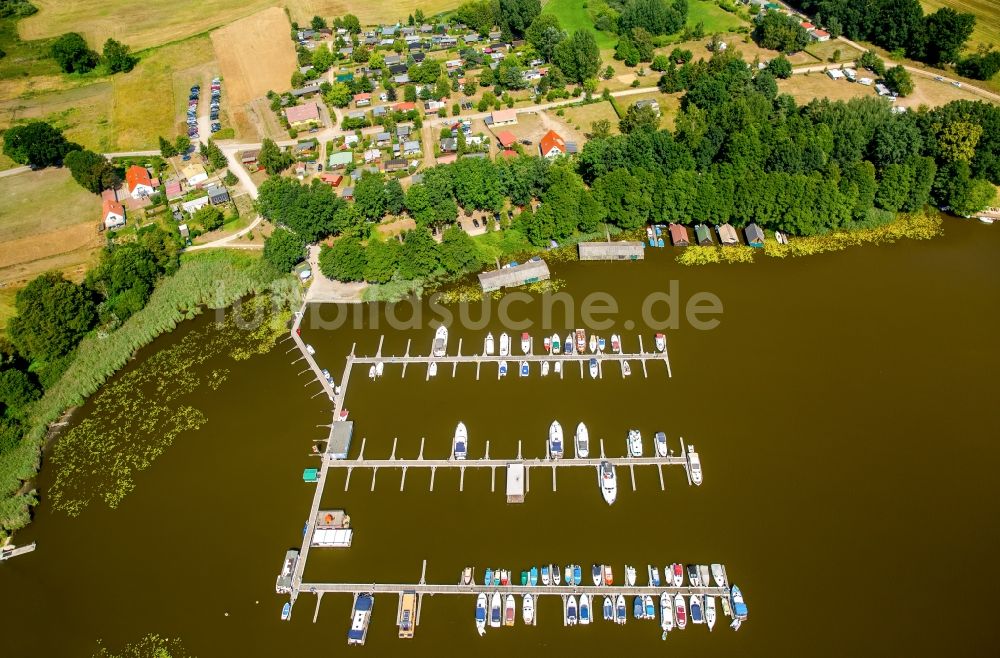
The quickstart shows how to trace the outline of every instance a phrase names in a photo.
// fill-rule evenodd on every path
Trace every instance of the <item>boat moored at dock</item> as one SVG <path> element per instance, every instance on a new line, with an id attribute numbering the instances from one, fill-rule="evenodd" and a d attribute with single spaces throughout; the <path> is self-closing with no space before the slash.
<path id="1" fill-rule="evenodd" d="M 661 352 L 665 351 L 666 347 L 666 339 L 664 333 L 657 333 L 654 339 L 655 347 L 657 351 Z"/>
<path id="2" fill-rule="evenodd" d="M 621 341 L 620 337 L 617 333 L 611 335 L 611 342 L 612 352 L 615 354 L 621 354 Z"/>
<path id="3" fill-rule="evenodd" d="M 613 573 L 612 566 L 606 563 L 603 567 L 603 578 L 605 586 L 609 586 L 613 585 Z"/>
<path id="4" fill-rule="evenodd" d="M 292 610 L 292 606 L 290 602 L 285 602 L 282 608 L 280 617 L 282 621 L 286 621 L 290 620 Z"/>
<path id="5" fill-rule="evenodd" d="M 615 609 L 615 623 L 624 625 L 627 620 L 625 597 L 621 594 L 618 594 L 616 598 Z"/>
<path id="6" fill-rule="evenodd" d="M 599 476 L 599 482 L 601 489 L 602 495 L 607 504 L 611 505 L 615 502 L 617 494 L 617 479 L 614 466 L 609 461 L 602 461 L 598 470 Z M 610 576 L 610 567 L 605 566 L 606 573 Z"/>
<path id="7" fill-rule="evenodd" d="M 683 568 L 681 564 L 677 563 L 673 563 L 670 567 L 669 571 L 672 577 L 672 582 L 674 587 L 679 587 L 683 586 Z"/>
<path id="8" fill-rule="evenodd" d="M 506 361 L 501 361 L 499 364 L 499 377 L 506 377 L 508 369 L 508 365 Z"/>
<path id="9" fill-rule="evenodd" d="M 577 613 L 577 601 L 575 596 L 571 595 L 567 598 L 566 609 L 566 615 L 565 619 L 566 625 L 576 625 L 578 620 Z"/>
<path id="10" fill-rule="evenodd" d="M 485 339 L 484 344 L 484 355 L 493 355 L 495 351 L 495 346 L 494 337 L 492 333 L 488 333 Z"/>
<path id="11" fill-rule="evenodd" d="M 664 633 L 668 633 L 672 630 L 674 625 L 672 600 L 670 595 L 665 592 L 660 595 L 660 604 L 661 626 Z"/>
<path id="12" fill-rule="evenodd" d="M 521 347 L 522 353 L 526 355 L 531 353 L 531 338 L 529 332 L 523 332 L 521 336 Z"/>
<path id="13" fill-rule="evenodd" d="M 586 425 L 581 421 L 577 426 L 574 439 L 575 441 L 575 453 L 576 457 L 586 459 L 589 455 L 589 433 Z"/>
<path id="14" fill-rule="evenodd" d="M 457 460 L 464 460 L 467 458 L 468 444 L 468 439 L 466 426 L 460 421 L 457 426 L 453 440 L 453 457 Z"/>
<path id="15" fill-rule="evenodd" d="M 697 565 L 693 564 L 688 564 L 686 568 L 689 583 L 691 587 L 702 587 L 701 577 Z"/>
<path id="16" fill-rule="evenodd" d="M 645 619 L 655 619 L 655 608 L 653 600 L 651 596 L 647 594 L 643 596 L 644 616 Z"/>
<path id="17" fill-rule="evenodd" d="M 710 631 L 712 631 L 716 622 L 716 607 L 715 598 L 712 596 L 706 596 L 705 603 L 705 619 Z"/>
<path id="18" fill-rule="evenodd" d="M 414 637 L 415 627 L 417 598 L 414 591 L 402 592 L 397 621 L 397 625 L 399 629 L 398 636 L 403 639 L 409 639 Z"/>
<path id="19" fill-rule="evenodd" d="M 599 368 L 598 363 L 596 358 L 591 358 L 589 361 L 589 372 L 592 379 L 596 379 L 599 374 Z"/>
<path id="20" fill-rule="evenodd" d="M 649 585 L 652 587 L 660 587 L 660 578 L 659 567 L 652 565 L 647 565 Z"/>
<path id="21" fill-rule="evenodd" d="M 558 421 L 553 421 L 550 426 L 548 436 L 548 451 L 550 459 L 561 459 L 564 453 L 563 440 L 563 433 L 561 425 Z"/>
<path id="22" fill-rule="evenodd" d="M 532 594 L 528 593 L 523 596 L 522 605 L 522 616 L 524 624 L 529 625 L 535 625 L 535 617 L 534 598 Z"/>
<path id="23" fill-rule="evenodd" d="M 490 626 L 494 628 L 499 628 L 502 624 L 502 599 L 499 592 L 495 591 L 491 597 L 490 612 Z"/>
<path id="24" fill-rule="evenodd" d="M 602 565 L 593 564 L 592 567 L 592 580 L 595 587 L 602 585 Z"/>
<path id="25" fill-rule="evenodd" d="M 579 328 L 575 330 L 575 345 L 577 353 L 583 354 L 587 348 L 587 339 L 585 330 Z"/>
<path id="26" fill-rule="evenodd" d="M 475 614 L 476 628 L 480 636 L 484 636 L 487 619 L 487 595 L 482 592 L 478 594 Z"/>
<path id="27" fill-rule="evenodd" d="M 507 594 L 505 598 L 504 615 L 504 625 L 509 627 L 515 625 L 516 611 L 516 602 L 513 594 Z"/>
<path id="28" fill-rule="evenodd" d="M 505 332 L 503 332 L 500 337 L 499 356 L 510 356 L 510 339 L 509 335 Z"/>
<path id="29" fill-rule="evenodd" d="M 603 599 L 603 619 L 606 621 L 614 621 L 614 601 L 610 595 L 605 595 Z"/>
<path id="30" fill-rule="evenodd" d="M 657 432 L 654 437 L 654 445 L 656 453 L 659 457 L 666 457 L 668 452 L 666 436 L 664 432 Z"/>
<path id="31" fill-rule="evenodd" d="M 690 598 L 690 616 L 692 624 L 700 624 L 704 623 L 703 611 L 701 597 L 697 594 L 693 594 Z"/>
<path id="32" fill-rule="evenodd" d="M 558 334 L 553 334 L 550 340 L 551 348 L 551 352 L 553 355 L 557 355 L 561 353 L 561 340 Z"/>
<path id="33" fill-rule="evenodd" d="M 641 434 L 639 430 L 635 429 L 630 429 L 628 433 L 627 440 L 628 455 L 631 457 L 637 458 L 642 456 L 643 451 Z"/>
<path id="34" fill-rule="evenodd" d="M 731 592 L 731 607 L 734 618 L 738 621 L 742 621 L 746 620 L 748 611 L 741 591 L 739 587 L 735 585 L 732 585 Z"/>
<path id="35" fill-rule="evenodd" d="M 687 445 L 687 455 L 688 467 L 692 483 L 699 486 L 702 484 L 703 478 L 699 455 L 695 450 L 693 445 Z"/>
<path id="36" fill-rule="evenodd" d="M 589 349 L 591 353 L 596 353 L 598 348 L 598 344 L 597 335 L 591 334 L 589 341 Z"/>
<path id="37" fill-rule="evenodd" d="M 710 572 L 708 565 L 698 564 L 699 576 L 703 587 L 711 587 Z"/>
<path id="38" fill-rule="evenodd" d="M 446 326 L 440 325 L 436 330 L 434 339 L 432 352 L 434 357 L 441 357 L 445 356 L 447 352 L 448 330 Z"/>
<path id="39" fill-rule="evenodd" d="M 582 625 L 586 625 L 590 624 L 591 618 L 591 600 L 589 594 L 581 594 L 579 602 L 579 623 Z"/>
<path id="40" fill-rule="evenodd" d="M 528 361 L 521 361 L 519 367 L 519 372 L 521 377 L 527 377 L 530 373 L 530 369 Z"/>
<path id="41" fill-rule="evenodd" d="M 348 644 L 353 645 L 363 645 L 365 642 L 373 608 L 374 598 L 371 594 L 365 593 L 357 596 L 352 611 L 352 624 L 348 634 Z"/>
<path id="42" fill-rule="evenodd" d="M 728 588 L 728 581 L 724 565 L 718 563 L 714 563 L 710 565 L 713 578 L 717 586 L 723 588 Z"/>
<path id="43" fill-rule="evenodd" d="M 636 571 L 634 566 L 629 565 L 625 565 L 625 583 L 626 587 L 631 587 L 635 586 L 636 580 Z"/>
<path id="44" fill-rule="evenodd" d="M 570 355 L 574 353 L 574 338 L 573 334 L 567 334 L 567 335 L 563 344 L 563 350 L 566 355 Z"/>
<path id="45" fill-rule="evenodd" d="M 674 596 L 674 611 L 677 628 L 682 630 L 686 627 L 687 621 L 687 610 L 684 597 L 679 593 Z"/>

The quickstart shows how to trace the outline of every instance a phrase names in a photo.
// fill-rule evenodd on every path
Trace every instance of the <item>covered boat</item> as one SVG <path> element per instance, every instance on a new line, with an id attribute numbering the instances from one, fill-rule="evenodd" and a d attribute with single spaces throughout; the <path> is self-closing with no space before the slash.
<path id="1" fill-rule="evenodd" d="M 532 587 L 537 586 L 538 582 L 538 569 L 536 566 L 532 566 L 529 572 L 529 583 Z"/>
<path id="2" fill-rule="evenodd" d="M 683 596 L 679 593 L 674 596 L 674 611 L 677 628 L 682 630 L 686 627 L 687 621 L 687 610 Z"/>
<path id="3" fill-rule="evenodd" d="M 598 377 L 599 371 L 598 363 L 596 358 L 590 358 L 589 363 L 589 372 L 592 379 L 596 379 Z"/>
<path id="4" fill-rule="evenodd" d="M 598 344 L 597 335 L 591 334 L 589 341 L 589 349 L 591 353 L 596 353 Z"/>
<path id="5" fill-rule="evenodd" d="M 704 623 L 704 618 L 702 604 L 700 595 L 695 594 L 690 597 L 690 616 L 692 624 L 700 624 Z"/>
<path id="6" fill-rule="evenodd" d="M 437 362 L 430 362 L 428 369 L 428 377 L 435 377 L 437 373 L 438 367 Z"/>
<path id="7" fill-rule="evenodd" d="M 467 456 L 468 439 L 466 427 L 463 422 L 459 422 L 456 429 L 453 440 L 453 455 L 456 460 L 465 460 Z"/>
<path id="8" fill-rule="evenodd" d="M 659 568 L 654 565 L 648 565 L 648 575 L 649 583 L 651 587 L 660 587 L 660 575 Z"/>
<path id="9" fill-rule="evenodd" d="M 589 454 L 589 433 L 586 425 L 581 421 L 576 428 L 575 437 L 575 453 L 577 458 L 587 458 Z"/>
<path id="10" fill-rule="evenodd" d="M 507 594 L 505 598 L 504 615 L 504 626 L 514 626 L 516 615 L 516 603 L 513 594 Z"/>
<path id="11" fill-rule="evenodd" d="M 668 453 L 666 436 L 664 432 L 657 432 L 654 437 L 654 446 L 658 457 L 666 457 Z"/>
<path id="12" fill-rule="evenodd" d="M 530 374 L 530 370 L 528 361 L 521 361 L 519 367 L 520 377 L 526 377 Z"/>
<path id="13" fill-rule="evenodd" d="M 595 587 L 601 585 L 602 581 L 602 569 L 601 565 L 594 564 L 592 567 L 592 580 Z"/>
<path id="14" fill-rule="evenodd" d="M 614 602 L 611 596 L 605 595 L 603 601 L 603 616 L 604 620 L 609 621 L 614 620 Z"/>
<path id="15" fill-rule="evenodd" d="M 633 617 L 636 619 L 643 619 L 645 616 L 643 600 L 642 596 L 635 596 L 633 602 Z"/>
<path id="16" fill-rule="evenodd" d="M 577 607 L 577 602 L 575 596 L 571 595 L 567 598 L 566 609 L 566 617 L 565 619 L 566 625 L 576 625 L 578 612 Z"/>
<path id="17" fill-rule="evenodd" d="M 484 355 L 493 355 L 495 351 L 495 344 L 494 337 L 492 333 L 488 333 L 485 339 L 484 346 Z"/>
<path id="18" fill-rule="evenodd" d="M 630 565 L 625 565 L 625 583 L 627 587 L 633 587 L 636 582 L 636 571 L 634 567 Z"/>
<path id="19" fill-rule="evenodd" d="M 620 594 L 616 596 L 615 611 L 615 622 L 619 624 L 625 624 L 627 620 L 625 597 Z"/>
<path id="20" fill-rule="evenodd" d="M 697 564 L 688 564 L 686 568 L 689 583 L 691 587 L 701 587 L 703 586 Z"/>
<path id="21" fill-rule="evenodd" d="M 372 595 L 367 593 L 358 595 L 355 601 L 352 612 L 352 622 L 351 627 L 348 632 L 348 644 L 355 645 L 364 645 L 373 607 L 374 599 Z"/>
<path id="22" fill-rule="evenodd" d="M 674 624 L 672 598 L 668 593 L 665 592 L 660 595 L 660 605 L 661 627 L 665 633 L 672 631 Z"/>
<path id="23" fill-rule="evenodd" d="M 543 585 L 546 586 L 550 585 L 551 580 L 550 577 L 550 569 L 549 565 L 543 565 L 541 569 L 541 580 Z"/>
<path id="24" fill-rule="evenodd" d="M 739 621 L 746 620 L 748 611 L 741 591 L 739 587 L 734 584 L 731 589 L 731 607 L 734 618 Z"/>
<path id="25" fill-rule="evenodd" d="M 572 577 L 574 586 L 578 586 L 582 584 L 582 567 L 578 564 L 574 564 L 572 568 Z"/>
<path id="26" fill-rule="evenodd" d="M 481 636 L 485 634 L 485 630 L 487 618 L 487 595 L 484 593 L 480 593 L 477 598 L 476 610 L 475 615 L 476 627 L 479 634 Z"/>
<path id="27" fill-rule="evenodd" d="M 574 339 L 573 334 L 567 334 L 567 335 L 563 344 L 564 353 L 568 355 L 573 354 L 574 350 Z"/>
<path id="28" fill-rule="evenodd" d="M 649 619 L 655 619 L 655 608 L 653 600 L 650 595 L 645 595 L 643 598 L 643 602 L 645 615 L 644 618 Z"/>
<path id="29" fill-rule="evenodd" d="M 683 569 L 681 564 L 677 563 L 673 563 L 670 568 L 670 572 L 672 576 L 673 587 L 679 587 L 683 586 Z"/>
<path id="30" fill-rule="evenodd" d="M 564 453 L 563 442 L 563 434 L 561 426 L 558 421 L 553 421 L 550 426 L 548 436 L 548 450 L 550 459 L 561 459 Z"/>
<path id="31" fill-rule="evenodd" d="M 590 596 L 586 594 L 581 594 L 579 601 L 579 623 L 582 625 L 586 625 L 590 624 L 591 618 L 591 601 Z"/>
<path id="32" fill-rule="evenodd" d="M 494 592 L 491 598 L 490 613 L 490 627 L 499 628 L 502 624 L 502 598 L 499 592 Z"/>
<path id="33" fill-rule="evenodd" d="M 576 341 L 575 346 L 578 354 L 583 354 L 587 348 L 587 339 L 585 330 L 579 328 L 575 330 L 575 335 Z"/>
<path id="34" fill-rule="evenodd" d="M 506 361 L 500 361 L 499 366 L 499 377 L 506 377 L 508 369 L 508 365 Z"/>
<path id="35" fill-rule="evenodd" d="M 613 575 L 612 566 L 606 563 L 603 567 L 603 576 L 604 584 L 609 586 L 613 585 Z"/>
<path id="36" fill-rule="evenodd" d="M 521 349 L 523 354 L 529 354 L 531 351 L 531 338 L 529 332 L 523 332 L 521 336 Z"/>
<path id="37" fill-rule="evenodd" d="M 285 602 L 282 608 L 281 613 L 281 620 L 284 621 L 290 620 L 291 615 L 292 607 L 290 602 Z"/>
<path id="38" fill-rule="evenodd" d="M 448 329 L 443 324 L 436 329 L 433 344 L 433 355 L 436 357 L 442 357 L 446 355 L 448 338 Z"/>
<path id="39" fill-rule="evenodd" d="M 612 334 L 611 338 L 611 342 L 612 352 L 616 354 L 621 353 L 621 342 L 619 334 Z"/>

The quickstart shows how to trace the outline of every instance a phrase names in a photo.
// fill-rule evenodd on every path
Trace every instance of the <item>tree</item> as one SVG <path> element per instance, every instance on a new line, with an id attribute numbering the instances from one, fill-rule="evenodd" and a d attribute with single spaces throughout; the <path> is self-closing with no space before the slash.
<path id="1" fill-rule="evenodd" d="M 880 76 L 885 75 L 885 65 L 881 58 L 873 50 L 869 50 L 862 54 L 858 61 L 860 66 L 867 69 Z"/>
<path id="2" fill-rule="evenodd" d="M 69 32 L 57 38 L 50 48 L 50 55 L 55 59 L 61 70 L 65 73 L 85 73 L 95 68 L 99 62 L 99 55 L 89 48 L 83 37 L 79 33 Z"/>
<path id="3" fill-rule="evenodd" d="M 956 162 L 960 161 L 969 163 L 976 154 L 976 148 L 983 133 L 983 129 L 981 125 L 964 121 L 952 121 L 943 126 L 937 136 L 937 149 L 940 156 L 945 162 Z"/>
<path id="4" fill-rule="evenodd" d="M 196 210 L 193 216 L 193 221 L 202 227 L 206 232 L 218 229 L 224 224 L 224 217 L 222 211 L 215 206 L 210 205 L 206 205 Z"/>
<path id="5" fill-rule="evenodd" d="M 121 180 L 115 167 L 104 156 L 88 150 L 76 150 L 68 153 L 64 159 L 64 164 L 70 171 L 75 181 L 90 192 L 98 194 L 107 189 L 112 189 L 120 185 Z"/>
<path id="6" fill-rule="evenodd" d="M 664 0 L 626 0 L 618 19 L 619 34 L 625 34 L 637 27 L 641 27 L 656 35 L 665 35 L 680 31 L 687 18 L 687 0 L 674 0 L 669 4 Z"/>
<path id="7" fill-rule="evenodd" d="M 361 25 L 359 20 L 354 14 L 345 14 L 342 18 L 342 26 L 352 34 L 357 34 L 361 32 Z"/>
<path id="8" fill-rule="evenodd" d="M 323 43 L 318 43 L 312 54 L 312 64 L 316 72 L 321 73 L 325 72 L 331 68 L 335 63 L 337 58 L 327 45 Z"/>
<path id="9" fill-rule="evenodd" d="M 636 67 L 640 61 L 640 54 L 638 49 L 633 41 L 627 35 L 619 39 L 615 49 L 615 59 L 622 61 L 629 67 Z"/>
<path id="10" fill-rule="evenodd" d="M 654 132 L 658 129 L 660 119 L 655 110 L 650 105 L 642 105 L 634 104 L 628 107 L 625 116 L 619 121 L 619 130 L 624 134 L 628 134 L 640 130 Z"/>
<path id="11" fill-rule="evenodd" d="M 104 64 L 108 69 L 108 73 L 127 73 L 133 69 L 140 59 L 132 54 L 132 49 L 120 42 L 113 39 L 108 39 L 104 44 Z"/>
<path id="12" fill-rule="evenodd" d="M 161 136 L 159 138 L 159 143 L 160 153 L 163 158 L 170 158 L 175 156 L 178 154 L 176 146 L 165 138 Z"/>
<path id="13" fill-rule="evenodd" d="M 651 63 L 650 68 L 655 71 L 662 72 L 666 70 L 670 65 L 670 59 L 666 55 L 658 54 L 653 59 Z"/>
<path id="14" fill-rule="evenodd" d="M 477 248 L 471 237 L 460 226 L 451 226 L 444 231 L 439 249 L 441 265 L 450 273 L 454 274 L 468 271 L 476 268 L 481 264 Z"/>
<path id="15" fill-rule="evenodd" d="M 352 55 L 352 61 L 359 64 L 367 62 L 370 56 L 370 50 L 366 45 L 360 44 L 354 48 Z"/>
<path id="16" fill-rule="evenodd" d="M 600 120 L 593 121 L 591 125 L 592 128 L 591 135 L 593 139 L 605 139 L 610 136 L 611 122 L 606 119 L 598 119 Z"/>
<path id="17" fill-rule="evenodd" d="M 770 60 L 767 65 L 765 70 L 769 71 L 775 78 L 784 79 L 788 79 L 792 74 L 792 67 L 790 62 L 783 54 L 779 54 L 778 56 Z"/>
<path id="18" fill-rule="evenodd" d="M 601 62 L 599 49 L 592 33 L 587 30 L 578 30 L 569 38 L 563 41 L 555 48 L 554 61 L 567 78 L 577 83 L 581 83 L 588 78 L 595 77 Z"/>
<path id="19" fill-rule="evenodd" d="M 185 154 L 191 146 L 191 139 L 186 135 L 179 135 L 175 141 L 174 147 L 178 154 Z"/>
<path id="20" fill-rule="evenodd" d="M 774 76 L 769 72 L 765 70 L 758 72 L 753 81 L 753 87 L 770 100 L 774 100 L 778 92 L 778 87 Z"/>
<path id="21" fill-rule="evenodd" d="M 305 244 L 302 238 L 286 228 L 277 228 L 265 239 L 263 253 L 264 259 L 273 265 L 278 272 L 289 272 L 298 263 L 304 260 Z"/>
<path id="22" fill-rule="evenodd" d="M 424 228 L 417 228 L 406 233 L 400 254 L 399 274 L 404 279 L 412 279 L 425 278 L 434 272 L 439 265 L 438 248 L 429 230 Z"/>
<path id="23" fill-rule="evenodd" d="M 332 83 L 331 88 L 324 95 L 324 99 L 328 104 L 338 108 L 343 108 L 348 106 L 352 97 L 351 90 L 348 85 L 340 82 Z"/>
<path id="24" fill-rule="evenodd" d="M 520 38 L 524 36 L 526 31 L 531 24 L 541 13 L 541 0 L 499 0 L 499 22 L 503 31 L 515 38 Z"/>
<path id="25" fill-rule="evenodd" d="M 50 272 L 37 277 L 17 293 L 15 299 L 16 315 L 9 322 L 8 335 L 19 352 L 35 360 L 54 359 L 69 353 L 93 326 L 97 318 L 95 304 L 83 287 L 66 280 L 60 273 Z"/>
<path id="26" fill-rule="evenodd" d="M 976 17 L 972 14 L 966 14 L 960 13 L 949 7 L 942 7 L 935 12 L 925 17 L 925 23 L 927 36 L 926 61 L 936 65 L 956 62 L 967 40 L 971 35 L 976 23 Z"/>
<path id="27" fill-rule="evenodd" d="M 405 194 L 398 179 L 393 178 L 387 181 L 384 188 L 385 200 L 385 208 L 387 213 L 394 215 L 402 213 L 405 208 L 406 199 Z"/>
<path id="28" fill-rule="evenodd" d="M 364 279 L 372 283 L 383 284 L 389 282 L 395 274 L 398 268 L 400 251 L 401 247 L 399 242 L 394 239 L 383 241 L 376 238 L 370 238 L 366 250 L 366 265 L 364 271 Z"/>
<path id="29" fill-rule="evenodd" d="M 913 92 L 914 86 L 909 72 L 901 65 L 897 65 L 887 70 L 884 77 L 886 86 L 891 90 L 902 96 L 907 96 Z"/>
<path id="30" fill-rule="evenodd" d="M 809 43 L 809 37 L 805 29 L 801 26 L 798 18 L 781 12 L 768 10 L 758 21 L 752 35 L 755 41 L 762 47 L 783 52 L 795 52 L 803 49 Z"/>
<path id="31" fill-rule="evenodd" d="M 385 62 L 384 55 L 380 52 L 373 52 L 370 56 L 368 62 L 369 67 L 372 69 L 380 70 L 385 68 Z"/>
<path id="32" fill-rule="evenodd" d="M 274 141 L 264 137 L 258 157 L 258 163 L 270 176 L 275 176 L 293 164 L 293 157 L 288 153 L 281 150 Z"/>
<path id="33" fill-rule="evenodd" d="M 552 63 L 556 48 L 567 37 L 566 33 L 561 27 L 558 19 L 555 14 L 544 13 L 536 17 L 526 31 L 525 38 L 545 61 Z"/>
<path id="34" fill-rule="evenodd" d="M 34 121 L 24 125 L 12 127 L 3 132 L 4 142 L 3 153 L 16 162 L 38 168 L 62 164 L 63 159 L 68 152 L 79 149 L 78 145 L 67 142 L 61 131 L 44 122 Z"/>
<path id="35" fill-rule="evenodd" d="M 309 186 L 301 184 L 295 179 L 284 177 L 272 177 L 261 184 L 256 206 L 259 213 L 274 224 L 287 226 L 307 242 L 314 242 L 318 239 L 355 229 L 360 220 L 353 207 L 335 195 L 331 187 L 315 179 Z"/>
<path id="36" fill-rule="evenodd" d="M 209 138 L 205 147 L 203 150 L 208 159 L 211 166 L 218 170 L 228 166 L 228 161 L 220 147 L 216 144 L 212 138 Z"/>
<path id="37" fill-rule="evenodd" d="M 988 49 L 983 50 L 960 60 L 957 65 L 956 70 L 960 75 L 980 80 L 991 80 L 1000 70 L 1000 51 L 996 51 Z"/>
<path id="38" fill-rule="evenodd" d="M 321 272 L 329 278 L 340 281 L 363 281 L 366 264 L 366 254 L 360 240 L 355 237 L 345 236 L 337 240 L 332 247 L 322 246 L 318 261 Z"/>
<path id="39" fill-rule="evenodd" d="M 324 29 L 327 27 L 327 23 L 325 19 L 319 16 L 313 16 L 311 20 L 311 29 L 316 30 Z"/>
<path id="40" fill-rule="evenodd" d="M 384 216 L 386 207 L 386 199 L 382 174 L 365 173 L 355 186 L 354 193 L 354 207 L 360 215 L 369 221 L 378 221 Z"/>
<path id="41" fill-rule="evenodd" d="M 14 368 L 0 369 L 0 418 L 4 417 L 22 419 L 26 416 L 28 404 L 40 398 L 41 392 L 34 380 L 24 371 Z"/>

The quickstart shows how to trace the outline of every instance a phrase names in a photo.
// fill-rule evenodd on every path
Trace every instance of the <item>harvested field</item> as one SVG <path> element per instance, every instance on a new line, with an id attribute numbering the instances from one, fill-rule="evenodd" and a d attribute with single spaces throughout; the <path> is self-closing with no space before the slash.
<path id="1" fill-rule="evenodd" d="M 65 169 L 47 169 L 41 171 L 0 178 L 0 242 L 5 246 L 0 252 L 0 284 L 6 285 L 22 283 L 42 272 L 51 269 L 63 270 L 69 276 L 80 279 L 103 240 L 97 233 L 100 211 L 100 197 L 88 192 L 79 186 Z"/>
<path id="2" fill-rule="evenodd" d="M 113 151 L 115 145 L 109 119 L 112 115 L 114 102 L 114 89 L 111 83 L 101 82 L 62 91 L 52 91 L 20 98 L 14 97 L 0 102 L 0 129 L 8 127 L 16 121 L 37 120 L 47 120 L 53 125 L 63 130 L 67 138 L 99 152 Z"/>
<path id="3" fill-rule="evenodd" d="M 290 24 L 286 15 L 280 8 L 271 8 L 238 21 L 212 33 L 211 38 L 224 80 L 225 89 L 231 108 L 239 107 L 271 90 L 278 92 L 290 90 L 290 76 L 298 68 L 293 44 L 289 37 Z"/>
<path id="4" fill-rule="evenodd" d="M 802 105 L 806 104 L 815 98 L 829 98 L 833 100 L 848 100 L 856 97 L 877 95 L 874 88 L 855 83 L 851 83 L 845 80 L 834 81 L 824 73 L 816 72 L 815 73 L 795 75 L 787 79 L 778 80 L 779 93 L 786 93 L 792 95 L 798 104 Z"/>

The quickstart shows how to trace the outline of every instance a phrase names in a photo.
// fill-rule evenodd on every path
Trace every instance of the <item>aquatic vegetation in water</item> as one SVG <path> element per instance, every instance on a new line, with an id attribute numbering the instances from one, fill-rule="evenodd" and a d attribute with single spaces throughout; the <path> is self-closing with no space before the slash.
<path id="1" fill-rule="evenodd" d="M 52 457 L 56 479 L 48 493 L 55 508 L 75 517 L 97 498 L 113 509 L 135 488 L 136 475 L 147 468 L 184 432 L 199 429 L 209 419 L 193 405 L 206 389 L 215 390 L 227 379 L 229 369 L 206 370 L 203 364 L 223 354 L 238 361 L 267 352 L 284 329 L 289 312 L 272 308 L 270 296 L 258 296 L 230 310 L 223 321 L 188 333 L 179 342 L 148 357 L 143 363 L 110 382 L 93 397 L 93 410 L 56 443 Z"/>
<path id="2" fill-rule="evenodd" d="M 191 658 L 190 654 L 186 651 L 178 638 L 170 639 L 161 637 L 155 634 L 148 634 L 137 642 L 130 643 L 119 651 L 111 652 L 107 647 L 101 646 L 100 650 L 92 658 Z"/>
<path id="3" fill-rule="evenodd" d="M 683 265 L 699 265 L 715 263 L 752 263 L 754 258 L 754 248 L 742 245 L 728 245 L 724 246 L 692 246 L 685 248 L 675 261 Z"/>

